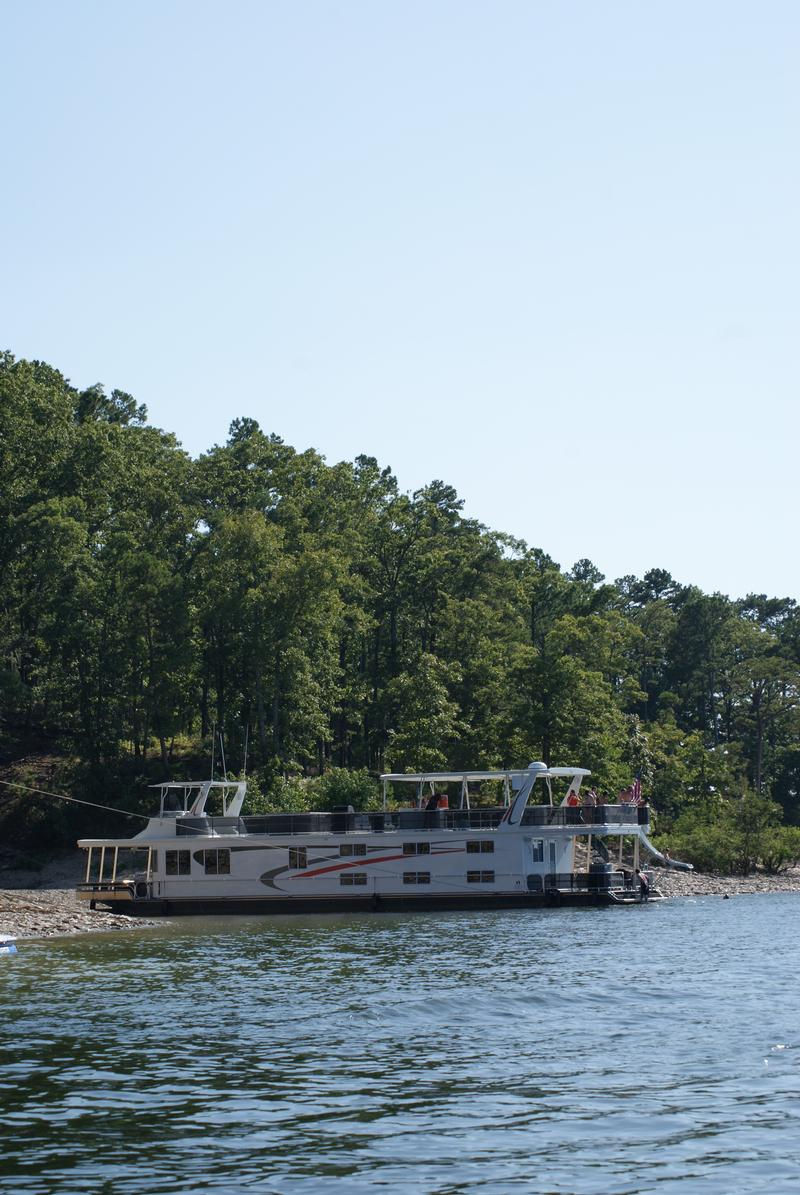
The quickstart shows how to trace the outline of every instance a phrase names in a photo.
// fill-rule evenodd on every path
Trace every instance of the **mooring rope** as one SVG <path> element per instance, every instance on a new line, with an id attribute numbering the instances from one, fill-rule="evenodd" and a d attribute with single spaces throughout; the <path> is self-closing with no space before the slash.
<path id="1" fill-rule="evenodd" d="M 21 789 L 26 791 L 77 804 L 117 813 L 127 817 L 132 817 L 150 821 L 150 816 L 127 811 L 121 809 L 79 799 L 22 784 L 5 780 L 0 780 L 0 784 Z"/>

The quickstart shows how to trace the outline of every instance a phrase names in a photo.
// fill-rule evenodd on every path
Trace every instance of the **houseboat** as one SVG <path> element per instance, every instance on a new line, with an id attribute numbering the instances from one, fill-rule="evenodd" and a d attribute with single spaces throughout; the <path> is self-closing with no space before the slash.
<path id="1" fill-rule="evenodd" d="M 80 899 L 128 914 L 161 915 L 314 911 L 502 908 L 560 904 L 637 904 L 645 894 L 639 875 L 640 850 L 659 855 L 648 839 L 649 815 L 647 804 L 581 804 L 580 789 L 588 770 L 533 763 L 518 770 L 383 775 L 383 810 L 360 812 L 344 806 L 329 812 L 242 814 L 247 782 L 171 782 L 160 785 L 160 810 L 136 837 L 122 839 L 81 839 L 78 844 L 87 854 L 85 881 L 77 887 Z M 410 794 L 403 807 L 397 807 L 399 793 Z M 650 899 L 661 898 L 658 889 L 650 885 Z"/>

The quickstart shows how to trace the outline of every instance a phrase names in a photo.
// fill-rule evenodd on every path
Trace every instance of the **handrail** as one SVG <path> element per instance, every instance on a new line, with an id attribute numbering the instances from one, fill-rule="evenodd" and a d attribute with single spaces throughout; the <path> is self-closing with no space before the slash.
<path id="1" fill-rule="evenodd" d="M 506 811 L 503 807 L 474 807 L 470 809 L 446 809 L 428 810 L 406 809 L 391 811 L 274 813 L 230 818 L 214 817 L 178 820 L 176 828 L 178 836 L 193 837 L 244 835 L 289 836 L 313 833 L 405 833 L 423 831 L 491 831 L 498 828 Z M 649 810 L 647 806 L 620 805 L 616 806 L 542 806 L 527 807 L 520 823 L 525 827 L 588 827 L 649 825 Z"/>
<path id="2" fill-rule="evenodd" d="M 586 806 L 561 806 L 553 807 L 543 806 L 527 807 L 522 818 L 522 824 L 541 826 L 549 825 L 564 826 L 645 825 L 649 825 L 649 807 L 645 805 L 622 804 L 622 805 Z"/>
<path id="3" fill-rule="evenodd" d="M 544 891 L 607 891 L 611 889 L 634 892 L 634 888 L 627 873 L 620 871 L 603 872 L 550 873 L 544 876 Z M 635 891 L 639 892 L 637 883 Z"/>

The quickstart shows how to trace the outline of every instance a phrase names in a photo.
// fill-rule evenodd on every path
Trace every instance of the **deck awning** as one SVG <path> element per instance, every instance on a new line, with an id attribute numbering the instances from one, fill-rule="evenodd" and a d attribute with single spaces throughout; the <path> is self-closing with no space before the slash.
<path id="1" fill-rule="evenodd" d="M 487 780 L 524 779 L 532 774 L 543 777 L 558 778 L 591 775 L 590 770 L 570 767 L 556 767 L 544 769 L 519 769 L 478 771 L 383 774 L 380 778 L 383 782 L 433 783 L 469 782 Z"/>

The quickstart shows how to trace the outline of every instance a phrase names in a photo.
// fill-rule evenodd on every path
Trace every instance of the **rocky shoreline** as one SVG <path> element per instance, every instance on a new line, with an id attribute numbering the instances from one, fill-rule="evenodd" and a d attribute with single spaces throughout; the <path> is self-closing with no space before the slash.
<path id="1" fill-rule="evenodd" d="M 75 886 L 81 879 L 78 859 L 56 860 L 36 871 L 15 867 L 0 868 L 0 933 L 22 938 L 45 938 L 90 933 L 126 930 L 159 924 L 154 921 L 91 909 L 76 898 Z M 649 872 L 652 884 L 669 899 L 692 898 L 704 896 L 734 896 L 757 893 L 800 892 L 800 868 L 794 868 L 776 876 L 763 873 L 734 877 L 651 868 Z"/>
<path id="2" fill-rule="evenodd" d="M 43 891 L 34 889 L 0 890 L 0 935 L 9 934 L 17 938 L 47 938 L 105 931 L 131 929 L 154 924 L 144 919 L 90 909 L 78 901 L 73 889 L 54 889 Z"/>
<path id="3" fill-rule="evenodd" d="M 47 938 L 139 928 L 156 923 L 144 919 L 89 909 L 88 904 L 77 899 L 75 888 L 83 879 L 81 856 L 69 855 L 35 866 L 31 860 L 27 867 L 18 859 L 4 853 L 0 858 L 0 933 L 19 938 Z"/>
<path id="4" fill-rule="evenodd" d="M 689 873 L 653 867 L 647 870 L 652 882 L 667 898 L 680 898 L 717 895 L 728 896 L 763 893 L 800 892 L 800 867 L 791 868 L 777 875 L 772 875 L 759 871 L 746 876 L 721 876 L 708 873 L 693 872 Z"/>

